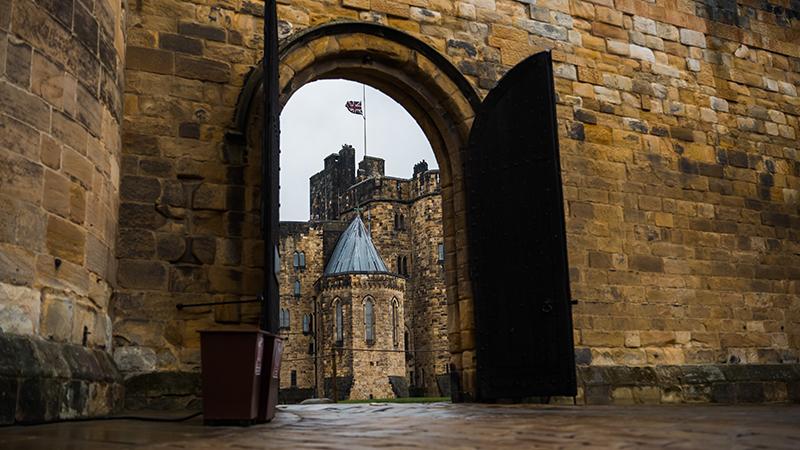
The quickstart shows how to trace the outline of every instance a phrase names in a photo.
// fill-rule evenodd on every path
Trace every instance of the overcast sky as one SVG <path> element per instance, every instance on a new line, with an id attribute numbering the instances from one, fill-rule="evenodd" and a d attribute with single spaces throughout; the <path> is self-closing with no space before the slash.
<path id="1" fill-rule="evenodd" d="M 356 147 L 356 162 L 360 162 L 364 157 L 363 120 L 361 116 L 352 114 L 344 107 L 348 100 L 362 100 L 362 84 L 344 80 L 322 80 L 305 85 L 290 100 L 283 110 L 281 118 L 281 162 L 280 221 L 305 221 L 309 219 L 309 177 L 323 169 L 323 159 L 328 155 L 339 151 L 344 143 Z M 381 92 L 367 86 L 366 91 L 368 154 L 386 159 L 386 175 L 411 178 L 414 164 L 424 159 L 432 169 L 438 167 L 430 145 L 420 127 L 402 106 Z"/>

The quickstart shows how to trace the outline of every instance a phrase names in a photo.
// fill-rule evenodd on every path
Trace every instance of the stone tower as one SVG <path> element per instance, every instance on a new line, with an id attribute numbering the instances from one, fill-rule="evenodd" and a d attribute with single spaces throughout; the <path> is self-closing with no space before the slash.
<path id="1" fill-rule="evenodd" d="M 311 195 L 310 214 L 311 220 L 337 220 L 340 212 L 339 199 L 346 189 L 355 184 L 355 149 L 349 145 L 343 145 L 341 150 L 326 157 L 324 161 L 324 169 L 310 178 Z"/>
<path id="2" fill-rule="evenodd" d="M 330 353 L 335 353 L 337 370 L 336 377 L 339 398 L 361 399 L 401 397 L 408 395 L 403 336 L 403 312 L 405 281 L 401 276 L 390 272 L 379 255 L 361 218 L 357 214 L 340 238 L 326 266 L 324 274 L 318 283 L 317 311 L 319 319 L 317 325 L 317 342 L 324 357 L 317 359 L 318 384 L 325 386 L 325 395 L 332 395 L 333 369 Z"/>

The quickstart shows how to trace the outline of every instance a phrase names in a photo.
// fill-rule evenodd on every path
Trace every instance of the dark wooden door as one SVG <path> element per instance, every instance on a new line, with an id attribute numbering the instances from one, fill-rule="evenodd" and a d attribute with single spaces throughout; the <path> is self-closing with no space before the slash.
<path id="1" fill-rule="evenodd" d="M 559 395 L 571 396 L 576 394 L 574 353 L 564 216 L 551 55 L 548 51 L 535 55 L 520 63 L 505 75 L 485 99 L 476 117 L 471 131 L 466 170 L 468 193 L 468 232 L 471 274 L 475 300 L 478 401 Z"/>
<path id="2" fill-rule="evenodd" d="M 262 184 L 260 192 L 262 213 L 261 218 L 262 236 L 264 240 L 264 297 L 261 318 L 261 328 L 272 333 L 277 333 L 279 329 L 279 296 L 278 275 L 280 268 L 278 248 L 279 230 L 279 199 L 280 125 L 278 93 L 279 89 L 279 73 L 277 4 L 275 0 L 266 0 L 265 5 L 265 15 L 264 28 L 265 42 L 263 64 L 264 81 L 263 88 L 263 107 L 264 115 L 261 170 Z"/>

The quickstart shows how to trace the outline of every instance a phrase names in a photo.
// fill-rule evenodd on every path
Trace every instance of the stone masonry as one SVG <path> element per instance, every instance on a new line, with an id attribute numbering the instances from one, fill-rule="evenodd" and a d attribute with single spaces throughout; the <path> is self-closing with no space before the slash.
<path id="1" fill-rule="evenodd" d="M 600 390 L 607 392 L 633 367 L 648 373 L 667 367 L 697 367 L 709 392 L 724 379 L 709 374 L 735 372 L 733 383 L 784 383 L 774 394 L 776 401 L 793 398 L 784 370 L 798 360 L 800 344 L 800 165 L 798 158 L 800 123 L 800 7 L 795 0 L 736 1 L 660 0 L 279 0 L 282 103 L 309 80 L 337 76 L 369 82 L 404 104 L 428 135 L 440 166 L 448 341 L 457 393 L 468 400 L 475 391 L 474 320 L 466 234 L 464 154 L 478 102 L 513 65 L 537 51 L 552 50 L 567 226 L 577 357 L 580 370 L 606 374 Z M 197 329 L 252 320 L 249 308 L 212 308 L 177 311 L 175 304 L 252 297 L 260 290 L 263 247 L 258 239 L 259 109 L 256 66 L 262 54 L 263 3 L 251 0 L 0 0 L 0 327 L 5 340 L 109 354 L 133 387 L 143 378 L 167 380 L 149 392 L 168 392 L 178 379 L 195 379 L 199 362 Z M 672 389 L 649 377 L 658 389 L 647 401 L 695 401 L 691 387 Z M 75 389 L 110 376 L 53 370 L 55 384 L 78 380 Z M 30 375 L 15 370 L 2 373 L 3 396 L 12 396 Z M 352 22 L 376 24 L 406 36 L 348 30 Z M 31 421 L 67 416 L 40 408 Z M 17 401 L 2 422 L 18 420 Z M 5 355 L 23 351 L 14 344 L 4 344 Z M 99 414 L 100 409 L 80 409 L 76 415 Z M 104 411 L 115 403 L 107 396 Z"/>
<path id="2" fill-rule="evenodd" d="M 448 1 L 280 0 L 281 37 L 288 43 L 305 30 L 339 20 L 374 22 L 412 34 L 446 57 L 482 97 L 509 68 L 534 51 L 553 50 L 572 284 L 577 352 L 580 365 L 620 367 L 671 364 L 777 364 L 797 361 L 800 333 L 798 322 L 798 126 L 800 53 L 796 7 L 769 2 L 724 4 L 669 0 L 523 1 L 512 0 Z M 155 159 L 170 169 L 148 176 L 165 185 L 195 180 L 218 194 L 218 217 L 201 210 L 216 247 L 231 238 L 229 224 L 240 216 L 225 203 L 246 192 L 258 181 L 234 177 L 238 167 L 255 162 L 258 145 L 247 146 L 245 162 L 239 148 L 223 141 L 246 76 L 260 56 L 261 5 L 244 0 L 213 6 L 187 1 L 154 0 L 139 2 L 129 22 L 126 132 L 143 136 L 125 144 L 131 161 Z M 464 250 L 462 177 L 457 154 L 432 139 L 442 171 L 445 236 L 449 345 L 464 391 L 469 392 L 474 362 L 469 279 Z M 284 101 L 330 59 L 358 47 L 397 62 L 395 67 L 420 67 L 419 87 L 431 63 L 403 60 L 408 54 L 362 36 L 319 38 L 312 47 L 299 47 L 284 56 L 281 82 Z M 144 370 L 195 369 L 191 348 L 177 340 L 169 354 Z M 219 262 L 207 258 L 195 276 L 237 286 L 250 269 L 233 267 L 205 274 Z M 188 235 L 156 216 L 139 228 Z M 471 107 L 457 99 L 445 104 L 452 117 L 473 117 Z M 469 125 L 442 133 L 442 139 L 462 139 Z M 213 317 L 184 322 L 182 337 Z M 387 77 L 379 86 L 402 99 Z M 157 275 L 173 270 L 172 263 L 158 263 Z M 403 102 L 417 118 L 425 117 L 412 102 Z M 149 336 L 174 336 L 155 326 Z M 165 279 L 150 295 L 167 291 Z M 358 78 L 358 66 L 347 66 L 349 71 Z M 150 215 L 159 201 L 148 200 Z M 163 301 L 174 304 L 176 296 L 171 294 Z"/>
<path id="3" fill-rule="evenodd" d="M 409 388 L 412 395 L 443 396 L 449 393 L 446 301 L 443 266 L 439 259 L 439 244 L 443 245 L 439 172 L 428 168 L 425 162 L 416 165 L 412 179 L 386 177 L 384 160 L 376 157 L 367 157 L 359 163 L 359 169 L 356 175 L 354 152 L 352 146 L 344 146 L 340 151 L 325 158 L 323 170 L 310 179 L 311 222 L 281 222 L 281 308 L 289 313 L 290 326 L 283 330 L 287 363 L 282 368 L 281 384 L 286 401 L 302 400 L 313 395 L 315 383 L 313 362 L 330 365 L 330 336 L 330 322 L 317 324 L 324 333 L 315 337 L 302 329 L 306 317 L 330 320 L 330 305 L 334 295 L 324 290 L 315 289 L 341 232 L 358 211 L 369 228 L 373 243 L 391 271 L 405 279 L 402 295 L 394 294 L 400 299 L 404 320 L 397 337 L 407 351 L 405 355 L 382 355 L 401 358 L 407 369 L 390 375 L 403 378 L 404 392 Z M 355 355 L 344 349 L 343 371 L 353 362 Z M 378 383 L 385 383 L 389 372 L 377 370 L 373 376 Z M 302 255 L 304 264 L 296 266 L 299 261 L 295 255 Z M 355 378 L 356 383 L 361 382 L 366 372 Z M 373 346 L 380 349 L 394 349 L 394 342 L 390 347 Z M 343 372 L 339 376 L 352 377 L 353 373 Z M 387 281 L 393 286 L 396 282 L 389 277 Z M 376 367 L 387 369 L 386 363 Z M 373 281 L 369 286 L 381 286 Z"/>
<path id="4" fill-rule="evenodd" d="M 110 360 L 112 327 L 109 304 L 116 281 L 116 245 L 120 174 L 120 132 L 123 120 L 123 73 L 126 38 L 124 5 L 120 0 L 58 1 L 0 0 L 0 356 L 0 423 L 35 422 L 108 413 L 121 393 L 118 374 Z"/>

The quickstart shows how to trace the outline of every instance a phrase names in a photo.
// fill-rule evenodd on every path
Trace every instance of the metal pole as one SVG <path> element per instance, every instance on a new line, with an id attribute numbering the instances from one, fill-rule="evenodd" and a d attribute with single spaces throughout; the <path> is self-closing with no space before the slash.
<path id="1" fill-rule="evenodd" d="M 364 154 L 366 159 L 367 153 L 367 120 L 366 97 L 366 85 L 362 83 L 362 113 L 364 124 Z"/>
<path id="2" fill-rule="evenodd" d="M 275 247 L 277 216 L 277 182 L 279 158 L 280 128 L 278 107 L 278 60 L 277 8 L 275 0 L 265 0 L 264 33 L 263 82 L 263 130 L 261 180 L 261 205 L 262 235 L 264 242 L 264 259 L 263 266 L 264 300 L 261 312 L 260 325 L 263 330 L 277 334 L 279 327 L 278 319 L 279 302 L 277 289 Z"/>

